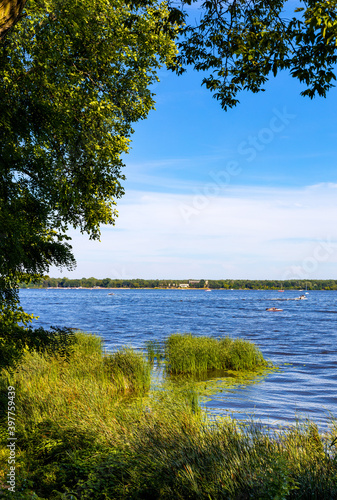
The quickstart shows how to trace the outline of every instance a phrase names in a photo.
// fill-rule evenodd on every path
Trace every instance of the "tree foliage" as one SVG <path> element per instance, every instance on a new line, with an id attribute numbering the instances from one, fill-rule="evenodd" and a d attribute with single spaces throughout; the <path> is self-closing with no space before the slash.
<path id="1" fill-rule="evenodd" d="M 14 322 L 12 316 L 7 316 L 0 319 L 0 369 L 5 369 L 9 371 L 16 367 L 21 360 L 25 352 L 32 351 L 49 356 L 56 356 L 64 359 L 68 361 L 76 341 L 74 333 L 71 329 L 52 327 L 49 331 L 41 327 L 34 329 L 29 325 L 25 328 L 19 325 L 18 321 Z"/>
<path id="2" fill-rule="evenodd" d="M 289 70 L 291 75 L 307 86 L 301 94 L 312 98 L 316 95 L 325 96 L 336 78 L 334 67 L 337 61 L 337 0 L 306 1 L 262 0 L 257 1 L 235 0 L 205 0 L 201 7 L 199 20 L 193 24 L 187 24 L 180 45 L 180 53 L 177 59 L 175 69 L 181 73 L 186 65 L 193 65 L 196 70 L 210 72 L 203 80 L 203 84 L 214 93 L 224 109 L 231 108 L 239 102 L 238 95 L 243 89 L 254 93 L 265 90 L 264 86 L 271 74 L 275 76 L 282 70 Z M 185 4 L 191 4 L 191 0 L 185 0 Z"/>
<path id="3" fill-rule="evenodd" d="M 8 32 L 15 24 L 19 19 L 23 9 L 26 3 L 26 0 L 0 0 L 0 40 L 4 38 Z"/>
<path id="4" fill-rule="evenodd" d="M 115 209 L 116 201 L 123 193 L 122 154 L 128 151 L 133 123 L 144 118 L 154 106 L 153 96 L 149 88 L 156 79 L 156 71 L 160 65 L 168 63 L 175 54 L 174 39 L 177 27 L 169 21 L 169 11 L 165 5 L 154 2 L 139 6 L 126 4 L 118 0 L 79 0 L 75 2 L 65 2 L 61 0 L 29 0 L 24 16 L 0 46 L 0 163 L 1 255 L 0 272 L 2 276 L 33 275 L 45 272 L 50 264 L 73 265 L 74 261 L 65 233 L 69 225 L 89 234 L 90 238 L 100 238 L 99 224 L 113 224 L 117 214 Z"/>
<path id="5" fill-rule="evenodd" d="M 156 0 L 128 3 L 118 0 L 80 0 L 69 2 L 61 0 L 29 0 L 21 19 L 0 43 L 0 307 L 3 321 L 26 322 L 32 318 L 20 309 L 18 298 L 18 282 L 35 281 L 48 271 L 50 265 L 65 266 L 70 270 L 75 263 L 66 232 L 70 226 L 88 234 L 90 238 L 99 239 L 101 224 L 114 224 L 117 215 L 116 202 L 124 193 L 122 183 L 124 179 L 122 155 L 128 152 L 133 123 L 145 118 L 155 104 L 150 87 L 157 79 L 156 72 L 161 65 L 170 63 L 176 54 L 175 39 L 177 32 L 177 26 L 165 3 Z"/>

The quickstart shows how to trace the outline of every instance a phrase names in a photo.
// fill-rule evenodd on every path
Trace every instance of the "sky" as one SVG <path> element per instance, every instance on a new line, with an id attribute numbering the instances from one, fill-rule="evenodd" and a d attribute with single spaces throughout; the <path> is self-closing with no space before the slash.
<path id="1" fill-rule="evenodd" d="M 165 279 L 337 279 L 337 177 L 336 160 L 337 138 L 337 89 L 332 89 L 326 98 L 306 99 L 299 94 L 305 88 L 285 72 L 270 80 L 265 91 L 258 94 L 241 93 L 239 106 L 225 112 L 207 89 L 201 86 L 202 75 L 192 70 L 179 77 L 163 69 L 159 73 L 160 83 L 155 86 L 156 111 L 151 111 L 147 119 L 135 124 L 130 153 L 125 156 L 125 195 L 117 204 L 119 215 L 114 226 L 102 226 L 101 242 L 91 240 L 75 231 L 70 232 L 77 267 L 73 272 L 51 268 L 49 276 L 76 278 L 88 277 L 126 279 L 134 278 Z"/>

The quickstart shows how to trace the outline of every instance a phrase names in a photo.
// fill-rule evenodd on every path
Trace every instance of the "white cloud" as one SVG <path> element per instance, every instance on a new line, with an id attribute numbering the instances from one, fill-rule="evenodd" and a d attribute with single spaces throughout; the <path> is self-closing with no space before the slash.
<path id="1" fill-rule="evenodd" d="M 216 196 L 210 197 L 200 184 L 194 195 L 128 191 L 124 198 L 119 204 L 119 216 L 115 228 L 103 227 L 101 242 L 93 242 L 72 231 L 74 253 L 78 263 L 77 270 L 71 273 L 64 271 L 65 276 L 81 277 L 86 276 L 128 278 L 144 277 L 153 278 L 187 278 L 191 277 L 226 278 L 283 278 L 289 270 L 302 267 L 309 278 L 336 278 L 337 246 L 337 221 L 336 184 L 321 184 L 300 189 L 283 189 L 260 187 L 226 187 Z M 321 242 L 333 249 L 324 255 L 324 249 L 317 250 Z M 50 275 L 60 275 L 59 271 L 52 269 Z"/>

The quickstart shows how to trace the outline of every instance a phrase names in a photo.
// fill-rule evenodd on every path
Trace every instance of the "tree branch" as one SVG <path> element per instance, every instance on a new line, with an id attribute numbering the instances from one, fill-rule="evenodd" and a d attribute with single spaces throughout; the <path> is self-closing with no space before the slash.
<path id="1" fill-rule="evenodd" d="M 5 37 L 8 32 L 16 23 L 20 19 L 22 11 L 25 5 L 27 0 L 0 0 L 0 41 Z"/>

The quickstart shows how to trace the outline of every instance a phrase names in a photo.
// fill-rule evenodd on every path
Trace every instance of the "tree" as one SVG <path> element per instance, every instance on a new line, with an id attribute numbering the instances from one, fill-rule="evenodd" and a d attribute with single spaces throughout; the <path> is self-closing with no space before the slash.
<path id="1" fill-rule="evenodd" d="M 109 288 L 107 287 L 111 286 L 111 282 L 110 278 L 106 278 L 102 280 L 102 286 L 106 288 Z"/>
<path id="2" fill-rule="evenodd" d="M 153 96 L 148 87 L 156 80 L 156 70 L 161 64 L 170 62 L 175 53 L 174 37 L 176 32 L 175 24 L 170 22 L 166 6 L 152 2 L 144 6 L 129 6 L 119 0 L 111 2 L 107 0 L 64 2 L 60 0 L 31 0 L 23 18 L 0 46 L 0 165 L 1 181 L 0 188 L 2 249 L 1 254 L 4 261 L 0 270 L 3 276 L 45 273 L 51 263 L 71 266 L 75 263 L 65 234 L 69 225 L 88 233 L 91 238 L 100 238 L 99 224 L 113 224 L 116 216 L 115 204 L 124 192 L 121 183 L 123 179 L 121 154 L 128 152 L 133 122 L 143 119 L 154 106 Z"/>
<path id="3" fill-rule="evenodd" d="M 0 40 L 2 40 L 13 26 L 14 26 L 19 19 L 26 2 L 26 0 L 0 0 Z"/>
<path id="4" fill-rule="evenodd" d="M 201 5 L 201 20 L 194 24 L 187 24 L 184 30 L 182 39 L 179 45 L 180 53 L 173 68 L 180 73 L 184 71 L 186 65 L 193 65 L 196 70 L 211 72 L 203 80 L 203 84 L 214 93 L 214 97 L 219 100 L 225 110 L 234 106 L 239 102 L 237 96 L 243 89 L 255 92 L 265 91 L 264 85 L 271 74 L 275 76 L 282 70 L 289 70 L 291 75 L 307 86 L 301 94 L 312 98 L 316 95 L 325 96 L 336 78 L 334 66 L 337 61 L 337 18 L 336 1 L 314 0 L 292 2 L 281 0 L 263 0 L 251 2 L 243 0 L 207 0 Z M 191 4 L 191 0 L 185 0 L 184 4 Z"/>
<path id="5" fill-rule="evenodd" d="M 60 0 L 28 0 L 23 17 L 0 43 L 0 293 L 2 317 L 16 325 L 19 320 L 27 322 L 32 317 L 23 313 L 18 304 L 18 283 L 38 279 L 47 273 L 51 264 L 73 268 L 75 261 L 66 232 L 70 225 L 93 239 L 100 239 L 100 224 L 114 224 L 117 215 L 116 202 L 123 194 L 122 155 L 128 152 L 133 123 L 145 118 L 154 105 L 153 95 L 149 87 L 157 80 L 156 71 L 161 65 L 171 63 L 176 51 L 174 40 L 178 29 L 175 18 L 164 4 L 156 1 L 126 3 L 121 0 L 79 0 L 71 2 Z"/>

